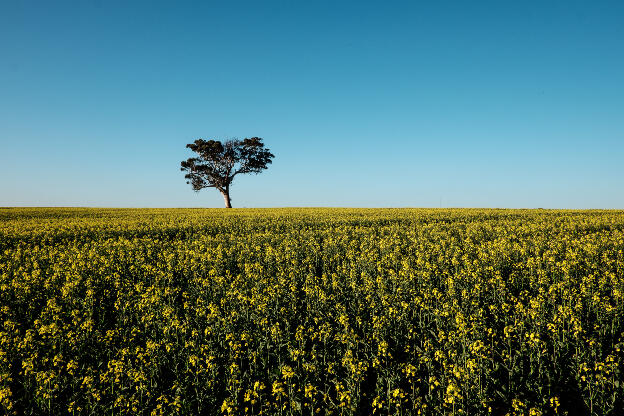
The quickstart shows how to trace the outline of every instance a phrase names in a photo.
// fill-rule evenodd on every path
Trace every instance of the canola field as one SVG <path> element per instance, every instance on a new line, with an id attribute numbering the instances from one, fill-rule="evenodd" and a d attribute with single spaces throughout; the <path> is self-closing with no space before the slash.
<path id="1" fill-rule="evenodd" d="M 624 415 L 624 211 L 483 210 L 471 209 L 213 209 L 19 209 L 0 209 L 0 414 L 33 415 L 525 415 Z"/>

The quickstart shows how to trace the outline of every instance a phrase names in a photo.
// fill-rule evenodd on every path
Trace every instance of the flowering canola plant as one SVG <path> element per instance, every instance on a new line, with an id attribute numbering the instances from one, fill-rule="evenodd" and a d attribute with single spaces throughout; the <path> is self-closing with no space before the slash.
<path id="1" fill-rule="evenodd" d="M 565 414 L 618 415 L 624 407 L 624 211 L 360 209 L 153 209 L 15 209 L 0 209 L 0 414 L 264 415 L 552 415 Z"/>

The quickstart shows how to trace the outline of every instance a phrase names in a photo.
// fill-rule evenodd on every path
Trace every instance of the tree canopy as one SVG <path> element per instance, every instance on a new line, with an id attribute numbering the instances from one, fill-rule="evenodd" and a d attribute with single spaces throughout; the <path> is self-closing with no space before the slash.
<path id="1" fill-rule="evenodd" d="M 231 208 L 230 185 L 236 175 L 251 173 L 258 174 L 272 163 L 273 154 L 264 145 L 261 138 L 255 137 L 242 139 L 235 139 L 224 141 L 198 139 L 186 146 L 198 155 L 181 162 L 181 170 L 187 172 L 185 178 L 195 191 L 212 187 L 220 191 L 224 197 L 226 208 Z"/>

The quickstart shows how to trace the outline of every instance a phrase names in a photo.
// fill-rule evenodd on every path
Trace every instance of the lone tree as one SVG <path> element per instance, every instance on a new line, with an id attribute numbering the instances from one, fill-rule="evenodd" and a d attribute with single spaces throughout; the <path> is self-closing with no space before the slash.
<path id="1" fill-rule="evenodd" d="M 261 138 L 254 137 L 241 140 L 235 139 L 223 142 L 215 140 L 207 140 L 199 139 L 185 146 L 199 155 L 181 162 L 181 170 L 187 172 L 185 178 L 195 191 L 212 187 L 220 191 L 224 198 L 226 208 L 231 208 L 230 191 L 230 185 L 237 174 L 253 173 L 257 174 L 268 167 L 274 156 L 269 150 L 265 148 Z"/>

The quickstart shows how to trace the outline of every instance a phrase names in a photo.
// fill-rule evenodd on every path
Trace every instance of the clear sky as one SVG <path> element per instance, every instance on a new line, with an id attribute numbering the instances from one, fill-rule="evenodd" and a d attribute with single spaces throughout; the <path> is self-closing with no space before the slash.
<path id="1" fill-rule="evenodd" d="M 303 206 L 624 208 L 624 1 L 476 1 L 384 2 L 286 1 L 222 2 L 30 1 L 7 0 L 0 2 L 0 206 L 221 207 L 224 199 L 212 188 L 194 194 L 179 169 L 180 161 L 192 155 L 184 145 L 198 138 L 215 139 L 261 136 L 276 157 L 267 172 L 236 178 L 232 188 L 233 207 Z"/>

